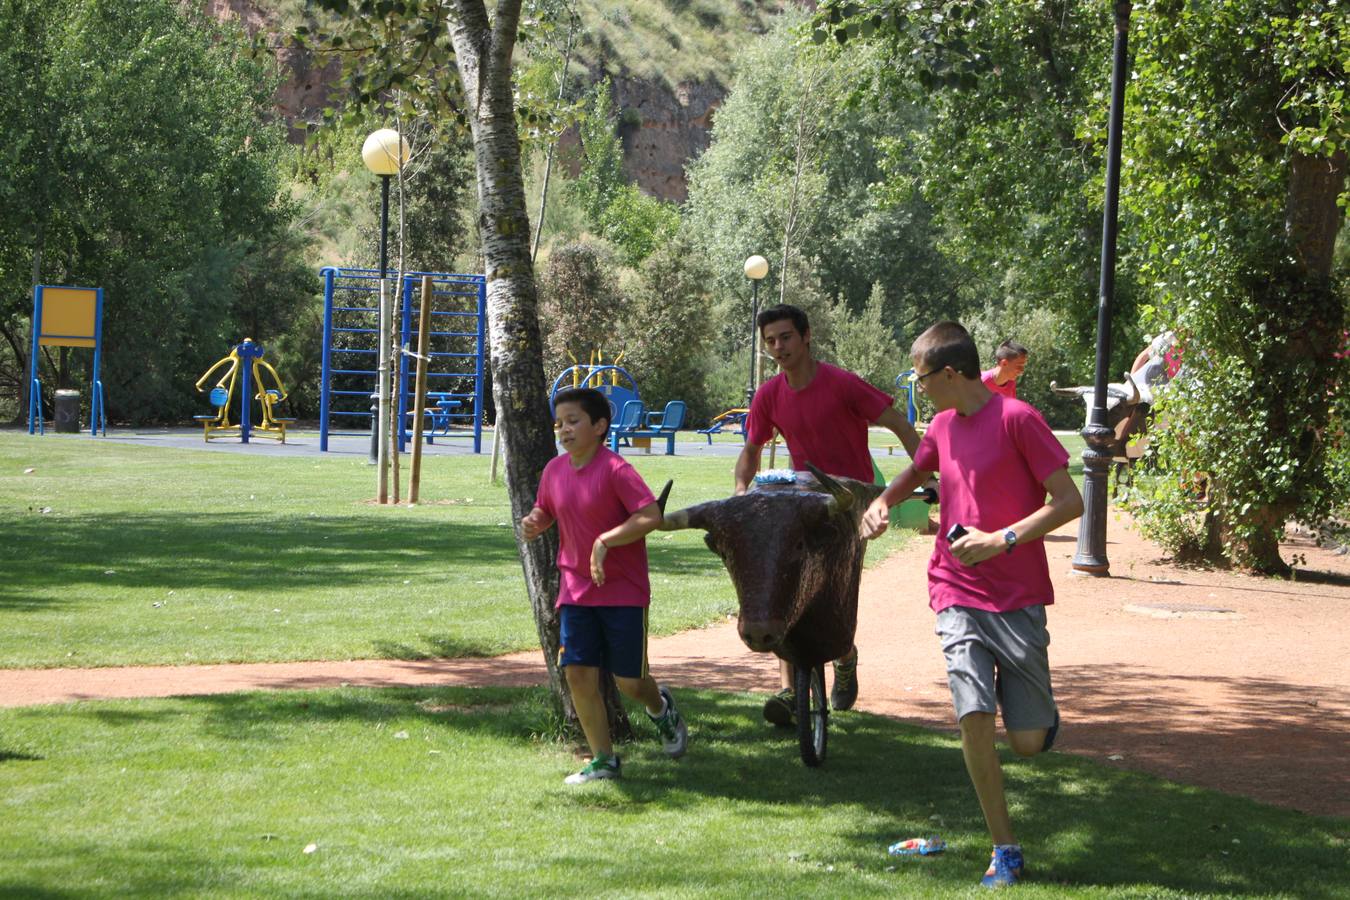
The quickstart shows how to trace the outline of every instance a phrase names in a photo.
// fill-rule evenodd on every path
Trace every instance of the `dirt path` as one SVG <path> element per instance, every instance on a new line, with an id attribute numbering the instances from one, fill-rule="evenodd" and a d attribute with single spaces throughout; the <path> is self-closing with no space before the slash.
<path id="1" fill-rule="evenodd" d="M 1350 689 L 1345 688 L 1350 627 L 1350 559 L 1295 540 L 1286 552 L 1305 555 L 1304 579 L 1294 583 L 1177 568 L 1120 519 L 1109 523 L 1112 579 L 1090 579 L 1069 574 L 1076 524 L 1049 538 L 1048 550 L 1058 598 L 1050 614 L 1052 666 L 1065 723 L 1057 749 L 1125 767 L 1317 814 L 1350 815 Z M 387 661 L 0 671 L 0 707 L 85 699 L 216 693 L 256 689 L 295 689 L 338 685 L 521 685 L 539 683 L 543 669 L 537 651 L 484 660 Z M 926 565 L 931 539 L 921 539 L 865 575 L 860 600 L 860 708 L 955 733 L 943 667 L 926 601 Z M 676 686 L 767 691 L 776 687 L 776 661 L 744 650 L 731 622 L 651 642 L 653 673 Z"/>

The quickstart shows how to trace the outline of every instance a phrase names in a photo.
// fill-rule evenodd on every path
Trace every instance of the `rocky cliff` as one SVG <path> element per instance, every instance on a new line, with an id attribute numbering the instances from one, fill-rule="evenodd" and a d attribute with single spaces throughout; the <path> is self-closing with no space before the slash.
<path id="1" fill-rule="evenodd" d="M 681 202 L 688 196 L 684 166 L 710 144 L 713 113 L 725 95 L 725 88 L 715 83 L 681 83 L 672 88 L 666 84 L 621 75 L 613 76 L 614 107 L 619 113 L 627 174 L 643 191 L 665 200 Z M 336 84 L 339 66 L 336 59 L 318 67 L 311 52 L 282 46 L 275 5 L 264 0 L 204 0 L 204 12 L 217 19 L 238 21 L 249 34 L 271 33 L 284 80 L 276 94 L 277 113 L 289 125 L 291 141 L 301 143 L 309 123 L 317 122 Z M 576 146 L 576 135 L 570 132 L 561 139 L 564 148 Z M 605 73 L 593 71 L 593 79 L 598 82 Z"/>

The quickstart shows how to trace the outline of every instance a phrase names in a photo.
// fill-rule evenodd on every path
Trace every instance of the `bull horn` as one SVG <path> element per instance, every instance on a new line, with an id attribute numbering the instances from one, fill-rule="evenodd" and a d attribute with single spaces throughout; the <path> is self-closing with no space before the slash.
<path id="1" fill-rule="evenodd" d="M 1140 402 L 1141 397 L 1138 385 L 1132 373 L 1126 372 L 1124 376 L 1125 381 L 1129 384 L 1132 392 L 1132 397 L 1126 399 L 1126 404 L 1131 406 L 1136 405 Z"/>
<path id="2" fill-rule="evenodd" d="M 673 486 L 673 480 L 668 480 L 662 490 L 657 500 L 660 511 L 664 514 L 669 495 Z"/>
<path id="3" fill-rule="evenodd" d="M 810 463 L 806 463 L 807 468 L 821 485 L 828 491 L 831 496 L 828 511 L 831 515 L 846 511 L 851 507 L 855 500 L 854 494 L 838 482 Z"/>
<path id="4" fill-rule="evenodd" d="M 712 509 L 720 505 L 721 501 L 710 501 L 665 514 L 663 510 L 663 517 L 658 529 L 664 531 L 669 531 L 693 528 L 707 529 L 707 522 L 708 516 Z"/>
<path id="5" fill-rule="evenodd" d="M 1054 393 L 1065 396 L 1082 396 L 1083 392 L 1083 388 L 1073 387 L 1066 388 L 1059 387 L 1055 381 L 1050 382 L 1051 389 Z"/>

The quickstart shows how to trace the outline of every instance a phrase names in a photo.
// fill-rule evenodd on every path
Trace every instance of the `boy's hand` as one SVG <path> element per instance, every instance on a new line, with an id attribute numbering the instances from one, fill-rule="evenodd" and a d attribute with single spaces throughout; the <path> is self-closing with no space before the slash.
<path id="1" fill-rule="evenodd" d="M 551 523 L 546 513 L 538 507 L 534 507 L 530 513 L 521 519 L 521 531 L 523 539 L 527 542 L 533 541 L 543 533 Z"/>
<path id="2" fill-rule="evenodd" d="M 973 566 L 1007 551 L 1007 544 L 1001 533 L 990 533 L 968 528 L 966 534 L 950 544 L 950 549 L 953 556 L 964 565 Z"/>
<path id="3" fill-rule="evenodd" d="M 598 537 L 593 545 L 590 562 L 591 577 L 594 584 L 600 586 L 604 584 L 605 578 L 603 567 L 608 548 Z"/>
<path id="4" fill-rule="evenodd" d="M 887 530 L 889 525 L 889 508 L 881 497 L 877 497 L 868 507 L 861 518 L 859 533 L 861 538 L 868 540 L 877 538 Z"/>

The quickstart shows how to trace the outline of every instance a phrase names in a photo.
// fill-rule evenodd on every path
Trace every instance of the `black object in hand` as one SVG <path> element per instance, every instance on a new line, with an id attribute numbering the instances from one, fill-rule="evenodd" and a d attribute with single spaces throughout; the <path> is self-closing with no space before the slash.
<path id="1" fill-rule="evenodd" d="M 949 543 L 954 542 L 968 533 L 962 524 L 956 523 L 947 531 L 946 538 Z"/>

